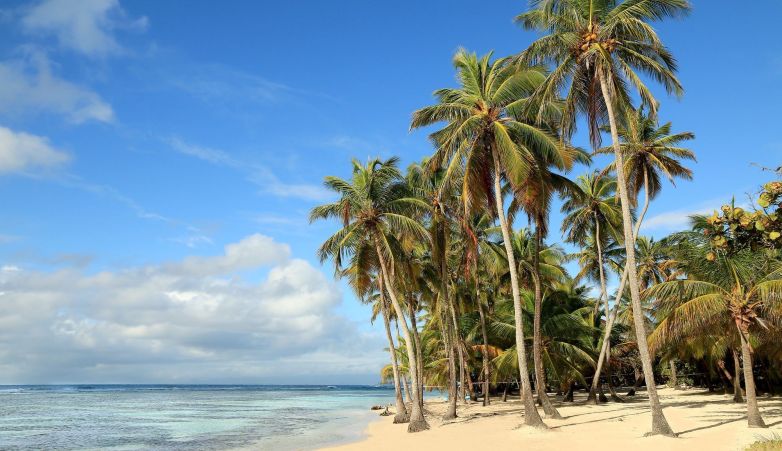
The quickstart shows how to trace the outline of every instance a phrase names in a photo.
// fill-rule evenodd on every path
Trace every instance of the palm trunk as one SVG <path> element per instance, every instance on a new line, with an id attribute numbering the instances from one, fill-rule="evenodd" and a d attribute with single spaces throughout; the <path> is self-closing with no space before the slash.
<path id="1" fill-rule="evenodd" d="M 441 295 L 442 293 L 441 305 L 444 305 L 446 310 L 441 316 L 441 323 L 443 324 L 444 332 L 443 338 L 446 343 L 446 351 L 448 359 L 449 379 L 449 406 L 443 418 L 445 420 L 453 419 L 457 417 L 456 407 L 458 386 L 454 347 L 454 330 L 452 326 L 449 313 L 451 302 L 448 291 L 448 280 L 447 261 L 444 255 L 441 259 L 440 277 L 441 275 Z"/>
<path id="2" fill-rule="evenodd" d="M 604 331 L 603 346 L 599 356 L 595 374 L 597 378 L 601 372 L 606 355 L 610 355 L 609 350 L 610 343 L 609 339 L 613 324 L 617 315 L 621 298 L 624 292 L 625 287 L 628 275 L 627 265 L 626 264 L 621 277 L 620 284 L 615 299 L 615 303 L 610 316 L 607 320 Z M 644 206 L 636 222 L 633 232 L 633 243 L 637 239 L 643 220 L 648 210 L 650 198 L 649 197 L 648 173 L 644 170 Z M 628 392 L 628 396 L 634 396 L 636 387 L 635 387 Z"/>
<path id="3" fill-rule="evenodd" d="M 405 399 L 407 403 L 412 403 L 412 397 L 407 376 L 402 373 L 402 370 L 400 366 L 400 376 L 403 382 L 402 386 L 404 390 Z M 397 337 L 397 340 L 401 342 L 401 338 L 399 325 L 399 321 L 396 319 L 394 323 Z"/>
<path id="4" fill-rule="evenodd" d="M 441 311 L 440 322 L 441 334 L 443 338 L 443 342 L 448 361 L 449 384 L 448 387 L 448 407 L 443 417 L 443 420 L 450 420 L 457 417 L 456 406 L 457 396 L 457 384 L 456 379 L 457 375 L 456 368 L 455 355 L 453 347 L 453 335 L 450 326 L 450 320 L 446 320 L 445 316 Z"/>
<path id="5" fill-rule="evenodd" d="M 535 222 L 535 247 L 533 253 L 534 308 L 533 329 L 533 361 L 535 373 L 536 387 L 538 398 L 542 405 L 544 412 L 549 418 L 559 419 L 563 418 L 552 404 L 546 392 L 546 381 L 542 358 L 542 344 L 541 321 L 542 299 L 542 289 L 540 277 L 539 259 L 539 255 L 542 238 L 542 233 L 540 227 L 539 217 Z"/>
<path id="6" fill-rule="evenodd" d="M 375 245 L 378 258 L 381 268 L 382 277 L 396 314 L 398 321 L 402 323 L 402 329 L 405 335 L 406 347 L 409 363 L 409 371 L 412 382 L 411 392 L 412 400 L 410 417 L 408 427 L 408 432 L 416 432 L 429 429 L 429 426 L 424 416 L 423 411 L 419 402 L 421 385 L 418 379 L 418 372 L 417 357 L 413 346 L 414 340 L 409 327 L 404 319 L 405 315 L 396 295 L 378 239 L 375 237 Z"/>
<path id="7" fill-rule="evenodd" d="M 509 385 L 511 385 L 507 382 L 506 381 L 502 396 L 502 402 L 507 402 L 507 396 L 509 389 Z"/>
<path id="8" fill-rule="evenodd" d="M 416 316 L 416 310 L 414 306 L 414 299 L 410 299 L 407 304 L 410 316 L 411 328 L 415 345 L 415 350 L 417 374 L 417 378 L 419 386 L 418 395 L 418 403 L 423 410 L 423 391 L 424 387 L 422 350 L 421 345 L 420 336 L 418 332 Z"/>
<path id="9" fill-rule="evenodd" d="M 451 302 L 448 304 L 451 317 L 452 324 L 454 332 L 454 340 L 453 345 L 456 349 L 459 365 L 459 379 L 460 383 L 458 389 L 460 401 L 466 403 L 466 395 L 465 390 L 466 388 L 465 365 L 463 365 L 464 360 L 463 351 L 461 345 L 461 334 L 458 325 L 455 304 Z"/>
<path id="10" fill-rule="evenodd" d="M 635 242 L 629 198 L 624 170 L 624 161 L 618 135 L 612 95 L 607 84 L 603 68 L 598 68 L 599 79 L 602 93 L 606 106 L 615 157 L 615 166 L 623 218 L 624 240 L 626 252 L 626 265 L 631 295 L 633 318 L 640 358 L 646 380 L 650 406 L 652 413 L 652 435 L 661 434 L 667 436 L 676 436 L 664 416 L 655 385 L 652 360 L 649 352 L 640 295 L 635 256 Z"/>
<path id="11" fill-rule="evenodd" d="M 405 423 L 409 421 L 409 416 L 403 400 L 398 363 L 397 362 L 395 347 L 390 327 L 388 316 L 388 306 L 386 305 L 385 292 L 381 285 L 381 303 L 382 313 L 387 337 L 389 344 L 389 348 L 392 364 L 396 403 L 396 414 L 394 418 L 394 423 Z"/>
<path id="12" fill-rule="evenodd" d="M 748 426 L 752 428 L 765 428 L 767 427 L 762 418 L 758 408 L 752 364 L 752 357 L 750 348 L 745 335 L 746 333 L 739 328 L 739 333 L 741 341 L 741 345 L 746 396 L 747 402 L 747 406 Z"/>
<path id="13" fill-rule="evenodd" d="M 605 328 L 604 339 L 601 349 L 601 354 L 598 360 L 599 365 L 596 369 L 592 382 L 587 400 L 587 402 L 592 402 L 596 404 L 602 400 L 597 397 L 597 392 L 600 385 L 600 381 L 602 366 L 601 358 L 610 357 L 610 350 L 609 307 L 604 268 L 602 246 L 602 237 L 600 231 L 600 221 L 595 212 L 595 244 L 597 248 L 601 294 L 600 299 L 595 305 L 594 314 L 599 325 L 599 320 L 597 317 L 599 310 L 599 301 L 602 300 L 605 302 L 605 314 L 606 316 L 604 328 Z"/>
<path id="14" fill-rule="evenodd" d="M 484 379 L 483 388 L 484 395 L 483 406 L 488 406 L 490 402 L 489 390 L 490 372 L 488 352 L 488 337 L 486 327 L 486 323 L 482 305 L 479 297 L 476 298 L 480 317 L 481 328 L 482 332 L 483 346 L 482 358 Z"/>
<path id="15" fill-rule="evenodd" d="M 677 379 L 676 368 L 674 360 L 670 360 L 669 363 L 670 372 L 671 372 L 670 384 L 673 388 L 678 389 L 678 381 Z"/>
<path id="16" fill-rule="evenodd" d="M 514 308 L 515 336 L 521 384 L 521 393 L 524 405 L 524 421 L 526 425 L 543 428 L 547 428 L 536 409 L 531 389 L 526 357 L 526 351 L 523 327 L 523 316 L 516 264 L 512 246 L 509 227 L 505 216 L 501 186 L 501 170 L 499 158 L 496 148 L 492 148 L 492 153 L 495 171 L 494 176 L 494 187 L 496 208 L 501 227 L 511 279 L 511 285 Z"/>
<path id="17" fill-rule="evenodd" d="M 741 370 L 741 365 L 740 360 L 738 354 L 735 349 L 731 349 L 734 365 L 734 369 L 735 377 L 731 379 L 733 381 L 734 395 L 734 402 L 739 403 L 744 403 L 742 387 L 741 386 L 741 376 L 740 378 Z"/>

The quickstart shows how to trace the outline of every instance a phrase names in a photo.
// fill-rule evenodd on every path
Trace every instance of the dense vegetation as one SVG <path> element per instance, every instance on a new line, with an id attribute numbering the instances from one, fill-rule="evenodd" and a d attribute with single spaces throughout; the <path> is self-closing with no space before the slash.
<path id="1" fill-rule="evenodd" d="M 525 404 L 524 424 L 546 428 L 535 402 L 550 419 L 559 415 L 549 396 L 553 391 L 566 403 L 580 387 L 589 391 L 589 402 L 607 402 L 604 385 L 616 403 L 645 384 L 653 417 L 651 434 L 674 435 L 658 400 L 655 382 L 696 384 L 733 390 L 735 402 L 747 402 L 748 426 L 764 427 L 756 399 L 758 390 L 773 391 L 781 385 L 782 352 L 776 344 L 782 336 L 782 266 L 779 261 L 782 183 L 767 183 L 751 211 L 729 205 L 709 217 L 694 217 L 692 229 L 657 240 L 639 234 L 648 206 L 668 183 L 694 178 L 688 164 L 696 155 L 685 145 L 695 136 L 660 120 L 660 104 L 645 83 L 651 79 L 679 97 L 684 92 L 676 76 L 676 61 L 649 23 L 688 14 L 687 0 L 533 0 L 529 10 L 515 18 L 520 25 L 543 35 L 518 54 L 502 58 L 459 50 L 452 59 L 459 85 L 434 92 L 435 102 L 412 113 L 411 129 L 429 127 L 433 154 L 402 172 L 396 158 L 353 163 L 351 178 L 326 177 L 325 184 L 339 196 L 336 201 L 312 209 L 311 220 L 334 218 L 341 226 L 318 250 L 321 260 L 333 260 L 338 277 L 345 278 L 361 300 L 372 305 L 375 319 L 382 319 L 389 345 L 390 364 L 381 374 L 396 387 L 396 422 L 408 422 L 411 433 L 429 428 L 423 410 L 423 389 L 443 387 L 450 397 L 446 418 L 456 417 L 458 404 L 518 392 Z M 552 233 L 548 216 L 557 197 L 562 198 L 562 236 L 575 252 L 547 240 Z M 577 123 L 588 128 L 588 151 L 572 142 Z M 604 153 L 613 159 L 604 167 L 591 168 L 592 159 Z M 564 265 L 577 261 L 579 273 L 570 275 Z M 607 287 L 613 274 L 620 284 L 614 293 Z M 633 386 L 627 394 L 616 392 L 621 385 Z M 575 176 L 571 173 L 586 167 L 586 174 Z"/>

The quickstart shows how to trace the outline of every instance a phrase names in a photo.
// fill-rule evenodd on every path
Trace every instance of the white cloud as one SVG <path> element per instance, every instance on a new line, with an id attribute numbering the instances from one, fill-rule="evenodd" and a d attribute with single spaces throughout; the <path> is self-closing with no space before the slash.
<path id="1" fill-rule="evenodd" d="M 244 173 L 249 181 L 259 186 L 262 192 L 280 197 L 319 201 L 329 199 L 332 195 L 321 186 L 303 183 L 288 183 L 283 181 L 269 169 L 263 166 L 247 163 L 235 158 L 223 150 L 216 149 L 195 145 L 174 137 L 167 141 L 176 152 L 205 161 L 218 166 L 225 167 Z"/>
<path id="2" fill-rule="evenodd" d="M 306 379 L 310 382 L 362 377 L 364 381 L 376 380 L 378 370 L 385 360 L 382 337 L 360 333 L 353 324 L 333 311 L 342 300 L 338 287 L 306 261 L 291 258 L 288 246 L 263 235 L 253 235 L 227 246 L 223 254 L 209 257 L 189 257 L 173 262 L 91 274 L 72 268 L 48 272 L 20 269 L 0 272 L 0 301 L 0 383 L 93 382 L 269 382 Z M 242 279 L 238 272 L 268 267 L 266 278 L 258 283 Z"/>
<path id="3" fill-rule="evenodd" d="M 94 92 L 60 78 L 52 73 L 50 61 L 42 52 L 28 52 L 24 59 L 12 60 L 0 63 L 0 112 L 8 114 L 49 113 L 64 115 L 70 122 L 79 124 L 91 120 L 102 122 L 111 122 L 114 118 L 113 108 Z"/>
<path id="4" fill-rule="evenodd" d="M 664 212 L 648 217 L 644 221 L 640 230 L 647 232 L 651 231 L 666 232 L 690 229 L 690 216 L 697 215 L 709 214 L 718 209 L 723 205 L 731 201 L 731 196 L 726 196 L 715 198 L 698 203 L 686 208 L 676 209 Z M 744 208 L 749 208 L 746 202 L 735 205 Z"/>
<path id="5" fill-rule="evenodd" d="M 112 35 L 117 28 L 134 29 L 145 29 L 149 23 L 145 16 L 136 20 L 129 20 L 117 0 L 82 0 L 75 2 L 71 0 L 43 0 L 28 10 L 22 18 L 22 28 L 30 33 L 55 36 L 62 47 L 90 56 L 102 56 L 119 53 L 123 50 Z"/>
<path id="6" fill-rule="evenodd" d="M 650 231 L 655 230 L 662 231 L 681 230 L 689 228 L 691 215 L 708 213 L 714 209 L 704 208 L 694 208 L 690 209 L 682 209 L 665 212 L 652 216 L 643 222 L 642 227 L 642 231 Z"/>
<path id="7" fill-rule="evenodd" d="M 69 155 L 52 147 L 46 138 L 22 132 L 16 132 L 7 128 L 0 126 L 0 173 L 25 172 L 40 169 L 48 169 L 61 165 L 69 160 Z"/>

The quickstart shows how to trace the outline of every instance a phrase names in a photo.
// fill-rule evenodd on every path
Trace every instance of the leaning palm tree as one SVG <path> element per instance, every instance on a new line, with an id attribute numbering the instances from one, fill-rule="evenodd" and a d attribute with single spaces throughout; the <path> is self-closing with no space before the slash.
<path id="1" fill-rule="evenodd" d="M 430 168 L 446 167 L 444 177 L 446 182 L 458 173 L 462 174 L 462 198 L 466 216 L 470 216 L 479 204 L 488 205 L 499 219 L 510 269 L 512 294 L 516 311 L 516 338 L 521 383 L 525 401 L 525 425 L 545 427 L 534 405 L 527 368 L 521 299 L 517 272 L 511 244 L 511 234 L 504 207 L 502 185 L 503 178 L 515 190 L 520 189 L 524 181 L 535 169 L 536 155 L 546 155 L 545 161 L 561 169 L 567 169 L 571 162 L 556 138 L 540 128 L 514 118 L 512 111 L 524 109 L 529 97 L 545 79 L 544 70 L 537 68 L 519 68 L 509 65 L 507 59 L 492 60 L 491 53 L 480 58 L 464 50 L 459 50 L 453 59 L 461 87 L 436 90 L 437 104 L 420 109 L 413 114 L 411 129 L 446 121 L 446 126 L 430 136 L 437 150 L 430 161 Z"/>
<path id="2" fill-rule="evenodd" d="M 340 277 L 345 278 L 362 303 L 371 304 L 374 311 L 370 321 L 374 322 L 378 315 L 382 316 L 388 342 L 391 361 L 391 374 L 395 391 L 396 412 L 393 423 L 405 423 L 409 421 L 409 416 L 403 400 L 401 374 L 397 360 L 395 344 L 391 334 L 390 321 L 392 315 L 386 298 L 381 276 L 377 273 L 377 261 L 375 251 L 365 242 L 354 249 L 348 265 L 336 274 Z"/>
<path id="3" fill-rule="evenodd" d="M 422 241 L 426 241 L 428 236 L 425 228 L 406 214 L 412 206 L 420 204 L 420 200 L 409 197 L 406 184 L 402 182 L 395 157 L 384 161 L 373 159 L 363 166 L 353 159 L 352 179 L 348 180 L 331 176 L 325 178 L 325 186 L 339 194 L 340 198 L 334 202 L 314 207 L 310 214 L 310 221 L 333 218 L 341 221 L 343 227 L 325 241 L 317 251 L 321 261 L 331 258 L 339 271 L 342 267 L 344 259 L 363 249 L 369 248 L 374 250 L 383 284 L 404 334 L 412 384 L 412 404 L 408 432 L 415 432 L 428 429 L 421 405 L 420 361 L 416 352 L 414 337 L 405 319 L 405 313 L 396 288 L 398 281 L 394 279 L 396 263 L 395 256 L 399 254 L 400 246 L 393 232 L 413 236 Z"/>
<path id="4" fill-rule="evenodd" d="M 627 254 L 628 281 L 637 331 L 639 351 L 646 380 L 652 414 L 652 434 L 674 435 L 663 413 L 654 384 L 652 360 L 646 343 L 635 263 L 633 222 L 623 154 L 618 133 L 617 119 L 630 107 L 631 98 L 628 87 L 633 87 L 652 114 L 656 114 L 658 103 L 639 75 L 643 73 L 661 83 L 671 93 L 681 96 L 683 89 L 675 75 L 676 65 L 675 59 L 662 43 L 649 22 L 669 17 L 687 14 L 690 8 L 688 0 L 532 0 L 532 9 L 516 18 L 524 27 L 549 33 L 532 43 L 517 59 L 523 64 L 552 63 L 556 66 L 537 92 L 538 101 L 529 104 L 544 105 L 559 96 L 561 91 L 568 88 L 562 118 L 562 133 L 567 137 L 573 133 L 577 113 L 585 113 L 593 146 L 598 148 L 601 123 L 608 121 L 614 152 L 623 222 L 624 242 Z M 539 108 L 539 117 L 544 115 L 544 109 Z"/>
<path id="5" fill-rule="evenodd" d="M 748 250 L 731 253 L 719 252 L 710 259 L 706 257 L 713 250 L 704 242 L 698 239 L 703 236 L 696 232 L 686 233 L 686 242 L 680 242 L 677 261 L 687 275 L 685 279 L 665 282 L 651 287 L 644 292 L 645 296 L 655 299 L 663 318 L 650 338 L 652 342 L 667 344 L 688 340 L 691 335 L 711 330 L 725 330 L 726 325 L 732 325 L 740 343 L 746 392 L 748 423 L 749 427 L 766 427 L 758 409 L 753 371 L 751 343 L 755 334 L 782 327 L 782 268 L 778 261 L 769 266 L 764 255 Z"/>

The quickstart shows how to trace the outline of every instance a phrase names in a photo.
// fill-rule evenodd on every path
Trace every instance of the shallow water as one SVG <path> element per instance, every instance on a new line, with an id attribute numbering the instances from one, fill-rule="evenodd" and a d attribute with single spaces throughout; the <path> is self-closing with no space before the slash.
<path id="1" fill-rule="evenodd" d="M 368 411 L 372 405 L 393 403 L 393 390 L 383 387 L 359 386 L 286 386 L 85 385 L 81 386 L 0 386 L 0 450 L 83 450 L 88 449 L 143 450 L 217 450 L 241 448 L 287 450 L 310 449 L 323 445 L 359 439 L 367 423 L 377 417 L 377 412 Z"/>

